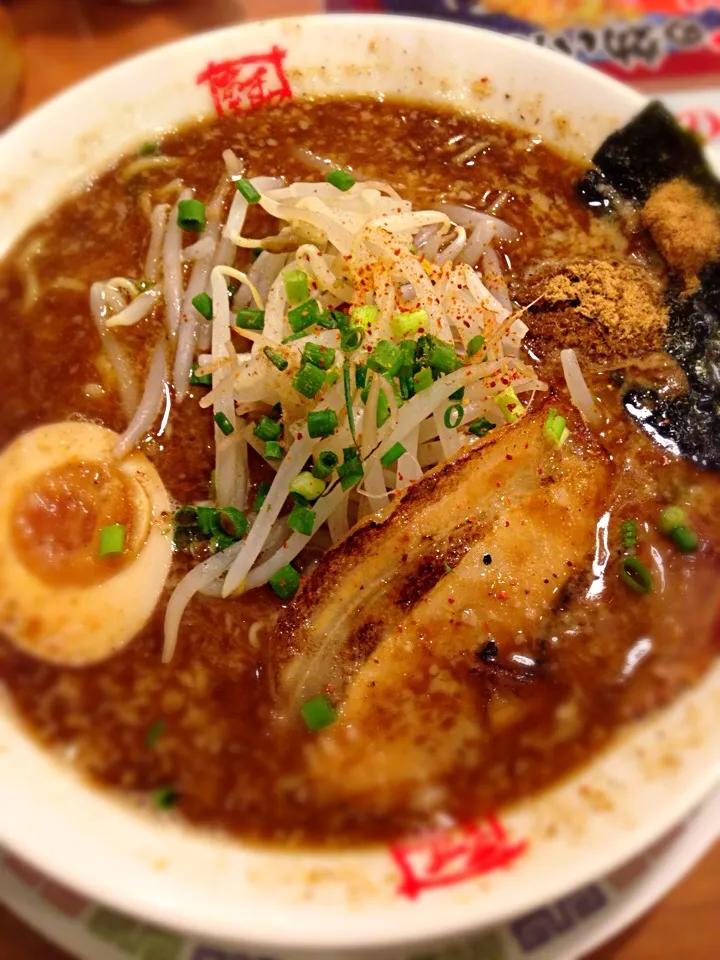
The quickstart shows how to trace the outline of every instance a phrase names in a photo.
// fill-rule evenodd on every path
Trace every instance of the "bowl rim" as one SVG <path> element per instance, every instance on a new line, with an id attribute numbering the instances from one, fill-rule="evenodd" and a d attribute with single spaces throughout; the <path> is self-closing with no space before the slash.
<path id="1" fill-rule="evenodd" d="M 393 923 L 369 924 L 362 913 L 346 937 L 307 926 L 299 933 L 296 926 L 283 921 L 281 905 L 273 922 L 239 910 L 240 923 L 233 917 L 210 931 L 200 914 L 180 914 L 172 898 L 155 889 L 134 890 L 128 882 L 106 873 L 99 877 L 89 871 L 78 858 L 63 859 L 59 851 L 44 846 L 29 828 L 23 838 L 4 819 L 0 820 L 0 840 L 9 849 L 61 883 L 66 884 L 94 901 L 98 900 L 135 917 L 141 917 L 166 928 L 272 951 L 290 949 L 312 956 L 316 950 L 374 949 L 410 947 L 472 935 L 490 923 L 503 922 L 518 912 L 510 907 L 486 920 L 477 915 L 480 894 L 475 892 L 468 898 L 474 909 L 466 909 L 461 922 L 455 914 L 448 918 L 442 904 L 435 910 L 417 910 L 398 916 L 393 907 Z M 518 38 L 501 35 L 478 27 L 410 16 L 379 14 L 322 14 L 238 23 L 173 41 L 116 63 L 51 98 L 10 128 L 1 139 L 0 155 L 17 141 L 36 139 L 58 107 L 82 100 L 99 80 L 119 82 L 131 69 L 154 68 L 171 51 L 204 47 L 211 40 L 222 42 L 252 29 L 289 27 L 308 20 L 327 30 L 342 24 L 368 33 L 382 29 L 389 19 L 433 36 L 433 42 L 452 42 L 454 37 L 481 36 L 484 43 L 491 43 L 512 55 L 552 63 L 571 81 L 573 76 L 592 77 L 599 99 L 605 91 L 616 103 L 624 103 L 628 110 L 640 110 L 648 98 L 606 75 L 568 57 Z M 576 869 L 570 881 L 549 880 L 533 899 L 524 898 L 521 911 L 533 909 L 579 885 L 605 875 L 643 850 L 697 805 L 720 779 L 720 765 L 696 780 L 682 795 L 682 803 L 671 804 L 633 834 L 620 852 L 612 849 L 595 858 L 592 872 Z M 91 789 L 78 778 L 78 789 Z"/>

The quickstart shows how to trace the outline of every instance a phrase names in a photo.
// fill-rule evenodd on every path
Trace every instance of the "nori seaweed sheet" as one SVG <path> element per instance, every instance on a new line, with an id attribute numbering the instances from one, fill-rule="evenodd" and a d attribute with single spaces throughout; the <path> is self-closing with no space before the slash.
<path id="1" fill-rule="evenodd" d="M 647 388 L 629 388 L 623 398 L 626 411 L 656 442 L 703 467 L 720 470 L 720 263 L 711 263 L 701 271 L 699 288 L 689 296 L 670 295 L 669 300 L 669 321 L 665 349 L 680 365 L 687 376 L 689 392 L 681 398 L 668 399 Z M 720 183 L 708 165 L 698 140 L 681 126 L 660 102 L 652 102 L 625 126 L 609 136 L 593 157 L 595 168 L 588 171 L 577 185 L 578 196 L 597 213 L 612 212 L 612 191 L 641 205 L 657 185 L 680 176 L 698 185 L 710 201 L 720 205 Z"/>
<path id="2" fill-rule="evenodd" d="M 681 125 L 660 101 L 653 101 L 623 127 L 611 134 L 598 149 L 592 159 L 597 169 L 588 171 L 577 186 L 581 198 L 595 206 L 607 207 L 607 196 L 602 193 L 602 184 L 608 184 L 625 199 L 644 203 L 654 188 L 660 184 L 677 177 L 688 179 L 702 188 L 720 203 L 720 184 L 708 165 L 698 138 Z"/>
<path id="3" fill-rule="evenodd" d="M 665 348 L 680 364 L 688 378 L 689 392 L 683 397 L 668 399 L 649 389 L 628 389 L 623 398 L 625 409 L 642 428 L 661 444 L 704 467 L 720 471 L 720 264 L 714 263 L 702 270 L 700 288 L 689 296 L 674 300 L 670 309 L 670 320 Z"/>

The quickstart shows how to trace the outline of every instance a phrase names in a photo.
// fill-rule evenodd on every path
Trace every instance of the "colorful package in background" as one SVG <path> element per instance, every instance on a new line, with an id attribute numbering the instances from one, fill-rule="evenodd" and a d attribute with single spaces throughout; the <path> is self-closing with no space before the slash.
<path id="1" fill-rule="evenodd" d="M 552 0 L 326 0 L 329 11 L 382 11 L 399 14 L 416 14 L 484 27 L 525 38 L 534 43 L 569 54 L 598 67 L 626 82 L 673 78 L 697 78 L 720 72 L 720 0 Z"/>

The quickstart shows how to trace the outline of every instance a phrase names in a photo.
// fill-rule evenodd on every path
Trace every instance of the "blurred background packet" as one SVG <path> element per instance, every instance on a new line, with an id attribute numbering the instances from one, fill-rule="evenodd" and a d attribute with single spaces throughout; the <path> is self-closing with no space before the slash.
<path id="1" fill-rule="evenodd" d="M 637 85 L 643 81 L 697 79 L 720 72 L 720 0 L 327 0 L 328 9 L 334 11 L 366 11 L 424 15 L 487 28 L 514 35 L 573 56 L 599 67 L 620 79 Z"/>

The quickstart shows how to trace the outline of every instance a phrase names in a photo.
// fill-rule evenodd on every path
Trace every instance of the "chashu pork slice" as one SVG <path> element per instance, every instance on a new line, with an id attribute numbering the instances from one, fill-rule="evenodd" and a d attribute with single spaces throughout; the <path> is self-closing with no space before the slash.
<path id="1" fill-rule="evenodd" d="M 556 595 L 593 553 L 596 525 L 609 492 L 613 466 L 574 412 L 561 408 L 572 434 L 559 451 L 544 436 L 545 410 L 498 430 L 484 444 L 465 450 L 453 461 L 426 476 L 382 519 L 359 528 L 317 565 L 278 627 L 276 679 L 280 712 L 288 719 L 297 718 L 302 702 L 327 691 L 340 706 L 336 722 L 308 741 L 309 771 L 329 797 L 384 808 L 436 782 L 459 765 L 475 767 L 493 730 L 484 719 L 474 672 L 478 652 L 489 643 L 506 658 L 515 650 L 524 650 L 551 612 Z M 501 699 L 493 705 L 496 721 L 501 725 L 517 714 Z M 533 708 L 532 683 L 520 703 L 523 711 Z M 537 702 L 548 702 L 542 690 Z"/>

